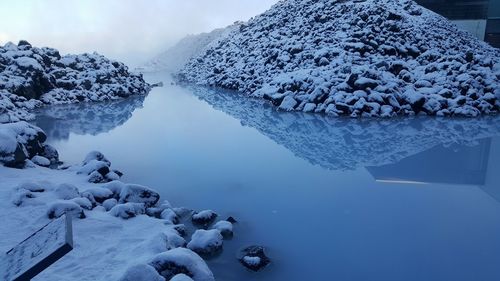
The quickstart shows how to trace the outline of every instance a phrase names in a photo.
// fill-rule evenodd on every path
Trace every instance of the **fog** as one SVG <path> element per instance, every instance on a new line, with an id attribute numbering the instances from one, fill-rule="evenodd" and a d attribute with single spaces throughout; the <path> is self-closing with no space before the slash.
<path id="1" fill-rule="evenodd" d="M 131 0 L 29 0 L 1 0 L 0 5 L 0 45 L 10 41 L 17 43 L 21 39 L 25 39 L 34 45 L 55 47 L 63 53 L 99 52 L 111 58 L 122 61 L 132 66 L 139 65 L 172 45 L 186 35 L 209 31 L 215 28 L 226 26 L 238 20 L 246 20 L 268 9 L 279 0 L 149 0 L 145 1 Z"/>

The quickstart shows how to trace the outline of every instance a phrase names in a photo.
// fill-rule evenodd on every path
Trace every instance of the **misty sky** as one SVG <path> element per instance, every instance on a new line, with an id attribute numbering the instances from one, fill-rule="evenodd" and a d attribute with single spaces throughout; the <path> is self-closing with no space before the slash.
<path id="1" fill-rule="evenodd" d="M 48 46 L 57 48 L 63 53 L 76 53 L 97 51 L 109 57 L 123 61 L 133 66 L 145 61 L 169 47 L 185 35 L 209 31 L 215 28 L 226 26 L 238 20 L 246 20 L 268 9 L 279 0 L 42 0 L 0 0 L 0 45 L 10 41 L 17 43 L 21 39 L 25 39 L 36 46 Z"/>

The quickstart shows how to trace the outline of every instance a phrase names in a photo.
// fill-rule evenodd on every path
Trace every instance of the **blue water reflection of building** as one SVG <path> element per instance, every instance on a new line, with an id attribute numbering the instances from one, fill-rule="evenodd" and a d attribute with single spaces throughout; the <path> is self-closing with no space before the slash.
<path id="1" fill-rule="evenodd" d="M 377 181 L 416 184 L 436 183 L 477 186 L 494 198 L 500 202 L 500 160 L 498 156 L 500 155 L 500 137 L 495 137 L 480 140 L 476 146 L 467 146 L 449 147 L 437 146 L 431 149 L 408 157 L 402 160 L 397 163 L 375 167 L 368 167 L 366 168 Z"/>

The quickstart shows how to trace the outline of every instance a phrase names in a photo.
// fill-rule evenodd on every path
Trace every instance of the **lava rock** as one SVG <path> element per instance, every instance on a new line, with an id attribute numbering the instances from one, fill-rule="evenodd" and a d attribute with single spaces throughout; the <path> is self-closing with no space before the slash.
<path id="1" fill-rule="evenodd" d="M 240 253 L 238 259 L 242 265 L 249 269 L 254 271 L 258 271 L 264 268 L 270 263 L 270 259 L 266 256 L 265 252 L 265 248 L 261 246 L 250 246 L 243 249 Z"/>

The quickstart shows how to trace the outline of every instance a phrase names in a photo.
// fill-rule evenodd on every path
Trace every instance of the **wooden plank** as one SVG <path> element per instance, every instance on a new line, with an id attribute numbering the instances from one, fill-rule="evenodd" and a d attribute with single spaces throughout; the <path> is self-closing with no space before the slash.
<path id="1" fill-rule="evenodd" d="M 5 254 L 5 258 L 1 260 L 3 271 L 2 276 L 2 280 L 11 281 L 27 281 L 34 277 L 40 273 L 65 255 L 73 249 L 73 240 L 71 216 L 64 215 L 52 221 L 31 235 L 19 244 L 10 250 Z"/>

